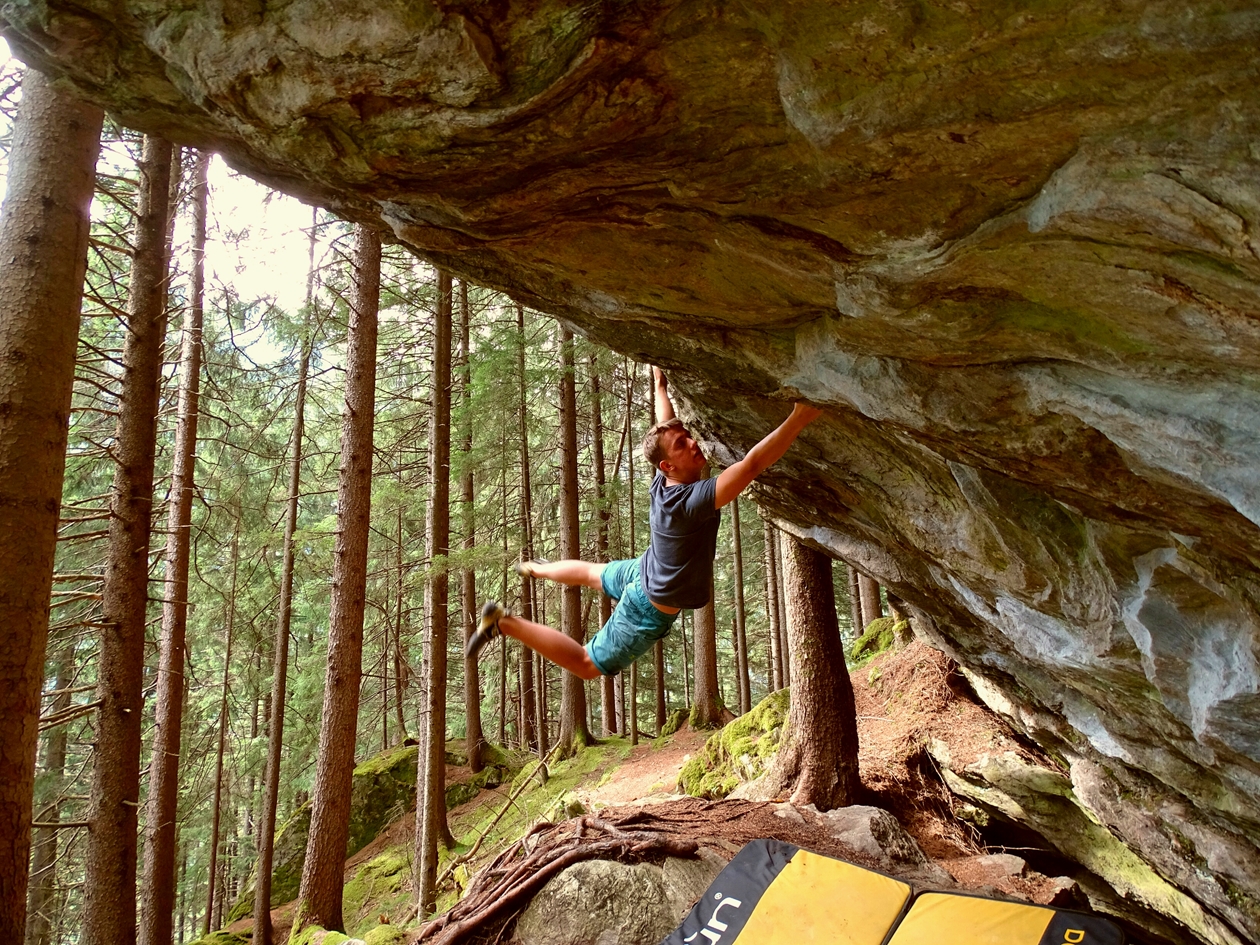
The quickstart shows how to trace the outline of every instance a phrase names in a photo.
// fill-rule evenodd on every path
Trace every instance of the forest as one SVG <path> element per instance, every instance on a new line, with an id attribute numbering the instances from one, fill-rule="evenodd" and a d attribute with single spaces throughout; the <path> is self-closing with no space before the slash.
<path id="1" fill-rule="evenodd" d="M 105 118 L 96 161 L 39 703 L 26 943 L 118 940 L 138 926 L 141 942 L 188 941 L 217 928 L 254 873 L 268 877 L 277 827 L 310 799 L 321 771 L 419 738 L 437 780 L 446 739 L 463 739 L 475 771 L 480 744 L 560 756 L 606 734 L 653 738 L 682 713 L 697 727 L 719 726 L 790 683 L 782 535 L 758 513 L 754 489 L 722 516 L 711 605 L 685 615 L 670 636 L 628 673 L 583 685 L 514 642 L 497 643 L 478 664 L 464 660 L 463 645 L 485 598 L 585 640 L 608 618 L 610 601 L 588 590 L 572 594 L 515 576 L 515 561 L 572 557 L 601 561 L 636 557 L 649 542 L 647 491 L 652 474 L 638 447 L 653 418 L 649 367 L 588 342 L 551 317 L 435 268 L 367 228 L 310 208 L 305 225 L 285 235 L 306 255 L 305 271 L 275 270 L 265 293 L 235 284 L 230 267 L 205 263 L 263 252 L 255 230 L 268 203 L 292 200 L 237 178 L 211 155 L 142 136 Z M 843 639 L 883 612 L 878 585 L 841 566 L 831 579 Z M 11 60 L 1 80 L 6 171 L 21 145 L 22 74 Z M 249 187 L 255 207 L 220 207 L 217 182 Z M 310 913 L 334 928 L 340 904 Z M 431 865 L 416 894 L 431 902 Z"/>

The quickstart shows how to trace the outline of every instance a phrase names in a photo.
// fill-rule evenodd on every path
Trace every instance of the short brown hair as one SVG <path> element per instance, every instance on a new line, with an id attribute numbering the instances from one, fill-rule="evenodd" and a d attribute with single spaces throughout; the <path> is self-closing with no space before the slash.
<path id="1" fill-rule="evenodd" d="M 683 424 L 681 419 L 675 417 L 657 424 L 648 431 L 643 442 L 643 454 L 654 470 L 659 468 L 659 463 L 666 458 L 666 450 L 661 441 L 663 433 L 674 428 L 681 428 Z"/>

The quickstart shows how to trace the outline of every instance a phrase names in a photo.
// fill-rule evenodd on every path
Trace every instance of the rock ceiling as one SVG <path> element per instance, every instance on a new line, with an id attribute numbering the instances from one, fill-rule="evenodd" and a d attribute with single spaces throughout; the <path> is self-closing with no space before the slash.
<path id="1" fill-rule="evenodd" d="M 694 427 L 720 462 L 742 453 L 803 396 L 827 411 L 757 496 L 785 528 L 847 559 L 908 599 L 924 632 L 959 659 L 993 703 L 1067 765 L 1077 799 L 1143 856 L 1185 901 L 1162 909 L 1205 942 L 1260 938 L 1260 188 L 1260 5 L 1254 2 L 807 2 L 430 2 L 77 0 L 0 5 L 2 28 L 20 55 L 139 128 L 220 152 L 236 167 L 283 190 L 384 228 L 431 260 L 566 319 L 598 342 L 668 368 Z"/>

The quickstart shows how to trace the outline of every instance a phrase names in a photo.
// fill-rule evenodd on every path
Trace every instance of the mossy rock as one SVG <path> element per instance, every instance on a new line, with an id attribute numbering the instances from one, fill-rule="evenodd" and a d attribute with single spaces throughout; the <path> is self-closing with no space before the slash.
<path id="1" fill-rule="evenodd" d="M 402 746 L 371 757 L 355 768 L 352 788 L 350 830 L 346 855 L 350 856 L 368 844 L 391 822 L 415 807 L 418 746 Z"/>
<path id="2" fill-rule="evenodd" d="M 363 937 L 365 945 L 393 945 L 393 943 L 406 941 L 407 934 L 404 930 L 390 925 L 378 925 L 366 933 Z"/>
<path id="3" fill-rule="evenodd" d="M 849 658 L 851 664 L 861 664 L 892 648 L 895 644 L 898 634 L 907 629 L 908 621 L 898 621 L 893 617 L 882 617 L 870 622 L 863 633 L 852 645 Z"/>
<path id="4" fill-rule="evenodd" d="M 250 939 L 244 936 L 235 934 L 224 930 L 219 930 L 210 933 L 193 941 L 190 945 L 249 945 Z"/>
<path id="5" fill-rule="evenodd" d="M 687 795 L 711 799 L 724 798 L 742 782 L 755 779 L 763 773 L 778 749 L 790 706 L 790 691 L 786 688 L 768 696 L 747 714 L 734 720 L 710 737 L 701 751 L 683 766 L 678 777 L 678 789 Z"/>
<path id="6" fill-rule="evenodd" d="M 687 709 L 679 709 L 671 710 L 667 717 L 659 737 L 669 736 L 675 734 L 681 727 L 684 721 L 688 720 L 689 714 Z"/>
<path id="7" fill-rule="evenodd" d="M 405 744 L 369 757 L 356 767 L 353 773 L 350 827 L 346 855 L 351 856 L 369 843 L 390 823 L 415 807 L 418 746 Z M 273 908 L 297 898 L 310 827 L 311 807 L 309 800 L 277 831 L 271 898 Z M 501 785 L 519 766 L 519 759 L 495 746 L 486 746 L 482 753 L 488 767 L 471 778 L 471 788 L 466 784 L 447 785 L 447 804 L 448 810 L 475 795 L 482 787 Z M 233 922 L 253 914 L 254 881 L 252 876 L 228 914 L 227 921 Z M 447 752 L 448 764 L 454 756 L 461 764 L 468 760 L 456 749 Z"/>
<path id="8" fill-rule="evenodd" d="M 446 785 L 445 792 L 445 808 L 449 811 L 475 798 L 480 790 L 468 783 L 454 783 Z"/>
<path id="9" fill-rule="evenodd" d="M 350 940 L 349 936 L 337 931 L 329 931 L 317 926 L 309 926 L 288 939 L 289 945 L 341 945 Z"/>
<path id="10" fill-rule="evenodd" d="M 380 914 L 393 915 L 402 910 L 412 896 L 410 881 L 413 867 L 412 848 L 409 842 L 389 848 L 374 858 L 360 865 L 353 876 L 345 885 L 343 893 L 343 912 L 349 932 L 360 936 L 375 925 Z"/>
<path id="11" fill-rule="evenodd" d="M 513 776 L 513 769 L 506 765 L 496 764 L 489 764 L 481 771 L 472 775 L 465 781 L 448 784 L 445 791 L 445 805 L 447 810 L 451 810 L 475 798 L 482 790 L 497 787 Z"/>

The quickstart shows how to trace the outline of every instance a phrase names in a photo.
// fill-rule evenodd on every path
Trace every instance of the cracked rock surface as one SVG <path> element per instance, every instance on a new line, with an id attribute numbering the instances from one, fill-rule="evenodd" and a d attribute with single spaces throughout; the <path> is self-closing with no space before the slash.
<path id="1" fill-rule="evenodd" d="M 220 152 L 238 168 L 285 191 L 381 226 L 431 260 L 567 320 L 594 340 L 668 369 L 689 422 L 718 463 L 738 458 L 803 396 L 827 411 L 756 494 L 783 528 L 851 562 L 909 601 L 920 632 L 959 659 L 994 706 L 1071 769 L 1076 798 L 1158 872 L 1244 940 L 1260 936 L 1260 535 L 1260 8 L 1253 2 L 809 2 L 443 2 L 284 0 L 9 2 L 0 6 L 0 25 L 18 53 L 138 128 Z"/>

